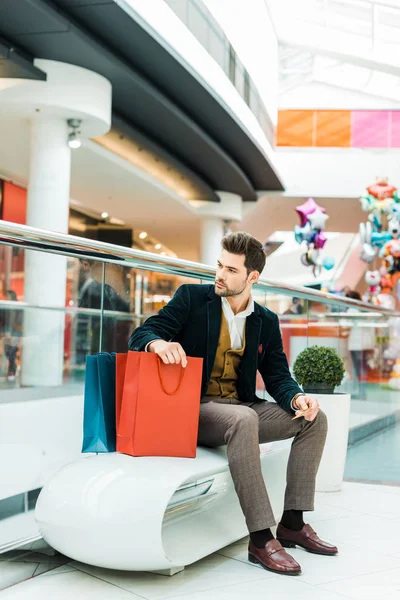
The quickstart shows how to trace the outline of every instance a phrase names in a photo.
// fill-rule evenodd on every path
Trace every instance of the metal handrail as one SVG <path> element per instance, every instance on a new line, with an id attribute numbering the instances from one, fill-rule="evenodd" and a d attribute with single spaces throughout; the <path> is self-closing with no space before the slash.
<path id="1" fill-rule="evenodd" d="M 208 281 L 214 281 L 216 271 L 213 267 L 194 262 L 181 259 L 163 256 L 156 254 L 61 233 L 48 231 L 0 220 L 0 244 L 18 247 L 28 250 L 32 250 L 72 257 L 82 258 L 120 265 L 127 267 Z M 261 278 L 256 286 L 258 290 L 297 297 L 307 300 L 332 305 L 340 305 L 346 307 L 357 307 L 361 309 L 394 317 L 400 317 L 400 312 L 339 296 L 307 288 L 269 280 Z"/>
<path id="2" fill-rule="evenodd" d="M 115 311 L 116 310 L 90 308 L 74 306 L 53 306 L 34 304 L 30 304 L 23 301 L 10 301 L 0 300 L 0 309 L 12 311 L 16 311 L 35 310 L 61 312 L 68 315 L 89 316 L 96 316 L 100 317 L 104 314 L 105 317 L 114 317 L 124 319 L 141 319 L 148 318 L 152 314 L 145 314 L 129 312 Z"/>

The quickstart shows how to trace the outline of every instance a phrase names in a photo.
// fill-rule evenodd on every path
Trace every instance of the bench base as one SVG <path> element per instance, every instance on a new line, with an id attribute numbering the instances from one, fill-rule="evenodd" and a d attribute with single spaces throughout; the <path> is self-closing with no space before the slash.
<path id="1" fill-rule="evenodd" d="M 62 467 L 42 489 L 37 502 L 35 516 L 41 535 L 48 544 L 63 554 L 75 560 L 99 567 L 123 570 L 152 571 L 166 571 L 170 574 L 246 536 L 248 532 L 232 480 L 225 447 L 215 449 L 199 448 L 195 459 L 156 457 L 133 457 L 116 453 L 88 456 Z M 259 445 L 263 473 L 275 515 L 279 519 L 283 506 L 287 462 L 290 449 L 290 441 Z"/>

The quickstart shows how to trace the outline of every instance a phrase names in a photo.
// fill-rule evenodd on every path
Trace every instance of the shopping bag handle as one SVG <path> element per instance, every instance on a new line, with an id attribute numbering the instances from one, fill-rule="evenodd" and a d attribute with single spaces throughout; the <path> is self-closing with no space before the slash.
<path id="1" fill-rule="evenodd" d="M 181 366 L 181 371 L 179 380 L 177 388 L 173 391 L 168 391 L 165 386 L 165 384 L 163 380 L 161 369 L 161 359 L 157 356 L 158 361 L 157 359 L 158 370 L 161 386 L 163 390 L 166 394 L 171 396 L 176 394 L 180 389 L 182 385 L 186 369 Z"/>

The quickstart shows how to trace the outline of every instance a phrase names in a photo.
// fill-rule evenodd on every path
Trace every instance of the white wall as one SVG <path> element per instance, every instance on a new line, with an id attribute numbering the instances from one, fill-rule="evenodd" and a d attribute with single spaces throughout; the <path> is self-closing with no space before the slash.
<path id="1" fill-rule="evenodd" d="M 346 148 L 324 149 L 298 148 L 300 149 L 279 149 L 276 153 L 276 163 L 285 185 L 286 195 L 293 196 L 335 197 L 339 198 L 360 197 L 364 192 L 366 187 L 374 182 L 377 176 L 388 177 L 392 184 L 400 187 L 400 150 L 372 149 L 350 149 Z"/>
<path id="2" fill-rule="evenodd" d="M 62 465 L 78 458 L 81 453 L 83 413 L 83 396 L 68 396 L 35 401 L 0 403 L 0 499 L 2 499 L 41 487 L 51 473 Z"/>
<path id="3" fill-rule="evenodd" d="M 398 102 L 373 95 L 350 90 L 319 82 L 313 81 L 307 84 L 302 85 L 280 94 L 278 102 L 279 109 L 332 110 L 381 110 L 396 109 L 400 106 Z"/>
<path id="4" fill-rule="evenodd" d="M 321 259 L 329 256 L 334 258 L 335 262 L 335 268 L 329 271 L 323 269 L 319 277 L 314 277 L 311 267 L 304 266 L 301 262 L 301 256 L 306 252 L 306 245 L 300 245 L 295 241 L 293 231 L 280 232 L 278 231 L 268 239 L 272 241 L 283 241 L 284 243 L 274 252 L 267 259 L 266 266 L 261 276 L 270 280 L 284 282 L 290 282 L 291 284 L 301 286 L 319 283 L 323 284 L 333 280 L 338 269 L 341 263 L 345 258 L 354 238 L 354 234 L 348 233 L 325 232 L 328 240 L 324 248 L 321 252 Z M 297 216 L 293 214 L 293 224 L 297 223 Z"/>

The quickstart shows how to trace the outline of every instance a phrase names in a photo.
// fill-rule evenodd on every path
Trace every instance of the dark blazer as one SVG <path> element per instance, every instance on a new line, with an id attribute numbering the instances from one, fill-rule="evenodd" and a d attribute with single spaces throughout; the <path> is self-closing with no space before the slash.
<path id="1" fill-rule="evenodd" d="M 129 349 L 133 351 L 144 351 L 147 344 L 157 339 L 179 342 L 189 357 L 203 357 L 202 396 L 205 395 L 214 363 L 219 339 L 222 311 L 221 298 L 214 292 L 214 285 L 188 284 L 180 287 L 167 305 L 160 310 L 159 314 L 151 317 L 141 326 L 134 330 L 129 340 Z M 278 317 L 275 313 L 255 303 L 255 310 L 246 320 L 246 345 L 239 372 L 237 384 L 238 398 L 243 402 L 263 401 L 256 396 L 256 373 L 259 369 L 267 391 L 285 411 L 292 412 L 290 404 L 293 397 L 302 391 L 291 376 L 283 349 Z"/>

